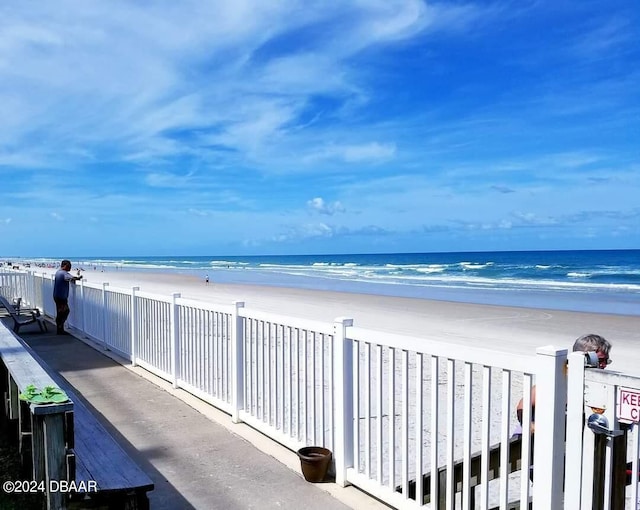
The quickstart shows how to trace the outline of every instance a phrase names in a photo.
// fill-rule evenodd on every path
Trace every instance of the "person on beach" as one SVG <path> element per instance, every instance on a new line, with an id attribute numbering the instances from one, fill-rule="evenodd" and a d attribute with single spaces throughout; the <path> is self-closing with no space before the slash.
<path id="1" fill-rule="evenodd" d="M 68 304 L 69 288 L 69 283 L 82 279 L 82 275 L 73 276 L 70 272 L 72 266 L 70 261 L 65 259 L 61 263 L 60 269 L 55 274 L 53 292 L 53 298 L 56 305 L 56 322 L 58 335 L 68 335 L 69 333 L 64 330 L 64 325 L 70 313 L 70 309 Z"/>
<path id="2" fill-rule="evenodd" d="M 210 275 L 206 274 L 205 279 L 205 284 L 208 285 L 209 285 L 209 276 Z"/>
<path id="3" fill-rule="evenodd" d="M 575 352 L 596 352 L 598 359 L 598 368 L 604 369 L 613 361 L 608 357 L 612 347 L 610 342 L 600 335 L 592 334 L 588 334 L 580 337 L 575 341 L 572 350 Z M 523 400 L 521 398 L 516 407 L 516 412 L 519 424 L 514 432 L 514 436 L 522 436 Z M 535 417 L 536 395 L 536 387 L 533 386 L 531 392 L 531 425 L 530 429 L 532 434 L 535 432 Z"/>

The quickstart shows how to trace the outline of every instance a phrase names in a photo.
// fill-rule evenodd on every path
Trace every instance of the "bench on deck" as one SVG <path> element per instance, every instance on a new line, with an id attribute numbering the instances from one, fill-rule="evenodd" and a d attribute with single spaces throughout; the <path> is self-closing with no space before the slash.
<path id="1" fill-rule="evenodd" d="M 75 478 L 77 483 L 85 481 L 85 488 L 77 494 L 95 501 L 108 503 L 110 508 L 149 509 L 147 492 L 154 489 L 154 483 L 129 456 L 81 400 L 76 397 L 70 385 L 60 377 L 56 379 L 60 386 L 74 400 Z M 96 483 L 95 491 L 86 485 L 90 480 Z"/>
<path id="2" fill-rule="evenodd" d="M 42 453 L 41 441 L 36 441 L 38 422 L 34 422 L 33 433 L 29 432 L 29 420 L 24 419 L 26 403 L 18 400 L 17 395 L 28 384 L 33 384 L 40 388 L 49 385 L 57 386 L 66 392 L 72 402 L 56 405 L 64 408 L 59 427 L 53 430 L 44 426 L 45 431 L 52 436 L 51 441 L 57 444 L 56 454 L 64 464 L 48 479 L 72 481 L 76 491 L 70 494 L 72 500 L 88 499 L 98 504 L 106 504 L 110 508 L 149 509 L 147 492 L 154 489 L 153 482 L 128 455 L 80 399 L 75 394 L 70 384 L 48 367 L 28 345 L 0 324 L 0 356 L 3 362 L 0 367 L 6 369 L 7 377 L 3 377 L 9 419 L 17 419 L 21 453 L 30 450 L 33 455 L 25 457 L 27 462 L 32 457 L 35 480 Z M 65 508 L 68 502 L 62 492 L 47 494 L 48 508 Z M 32 412 L 37 414 L 49 405 L 30 405 Z M 34 379 L 34 372 L 40 373 L 40 379 Z M 29 368 L 20 370 L 16 365 Z M 29 446 L 29 437 L 33 438 Z"/>
<path id="3" fill-rule="evenodd" d="M 5 298 L 0 295 L 0 306 L 6 309 L 12 319 L 14 324 L 13 331 L 18 334 L 20 327 L 33 323 L 37 323 L 42 332 L 47 332 L 47 326 L 43 316 L 40 313 L 39 309 L 25 308 L 21 308 L 14 305 Z"/>
<path id="4" fill-rule="evenodd" d="M 470 506 L 474 509 L 475 501 L 475 493 L 473 489 L 482 483 L 482 460 L 481 453 L 471 454 L 470 463 Z M 511 437 L 508 441 L 508 474 L 521 470 L 521 462 L 522 442 L 520 437 Z M 488 465 L 488 481 L 499 478 L 500 474 L 501 444 L 497 444 L 490 447 Z M 446 508 L 446 500 L 447 466 L 442 466 L 437 469 L 438 501 L 434 508 Z M 462 491 L 464 461 L 458 459 L 454 463 L 453 470 L 454 492 L 458 493 Z M 422 484 L 423 489 L 422 500 L 417 499 L 418 503 L 426 504 L 431 502 L 431 475 L 428 473 L 423 475 Z M 408 498 L 415 499 L 416 494 L 416 480 L 411 480 L 408 485 Z M 519 502 L 511 502 L 507 509 L 520 508 Z M 402 492 L 401 487 L 397 487 L 397 492 Z M 528 506 L 531 507 L 531 501 Z"/>
<path id="5" fill-rule="evenodd" d="M 614 494 L 611 508 L 624 508 L 625 495 L 624 490 L 625 486 L 631 485 L 631 463 L 626 462 L 627 456 L 626 452 L 627 442 L 626 432 L 629 430 L 625 427 L 623 430 L 625 434 L 614 438 L 613 464 L 615 468 L 613 472 L 613 486 L 618 488 L 618 492 Z M 596 455 L 594 479 L 599 481 L 594 487 L 594 501 L 602 501 L 602 492 L 604 488 L 604 475 L 605 452 L 607 436 L 602 435 L 596 435 L 596 444 L 595 449 Z M 522 449 L 522 442 L 521 437 L 513 436 L 508 441 L 508 463 L 507 472 L 511 474 L 522 469 L 521 459 Z M 488 472 L 488 481 L 499 478 L 500 474 L 501 444 L 497 444 L 490 447 L 489 451 Z M 437 469 L 438 501 L 434 508 L 446 508 L 446 500 L 447 466 L 442 466 Z M 482 471 L 480 452 L 470 456 L 470 489 L 474 488 L 482 483 L 481 475 Z M 462 492 L 464 460 L 456 460 L 453 467 L 454 493 Z M 423 489 L 422 500 L 417 499 L 418 503 L 427 504 L 431 502 L 431 477 L 429 473 L 423 475 Z M 410 480 L 408 486 L 408 498 L 415 499 L 416 494 L 416 480 Z M 521 508 L 519 500 L 508 503 L 507 510 L 517 510 Z M 475 508 L 475 492 L 470 490 L 470 507 Z M 402 487 L 397 487 L 396 492 L 402 492 Z M 528 509 L 532 509 L 532 503 L 530 499 Z"/>

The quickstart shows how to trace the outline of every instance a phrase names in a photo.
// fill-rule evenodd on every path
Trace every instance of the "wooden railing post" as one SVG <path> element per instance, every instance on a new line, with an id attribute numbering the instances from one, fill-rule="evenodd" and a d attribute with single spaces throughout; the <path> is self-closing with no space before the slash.
<path id="1" fill-rule="evenodd" d="M 546 346 L 537 349 L 536 372 L 536 403 L 534 465 L 533 504 L 534 508 L 555 510 L 563 507 L 563 487 L 566 410 L 567 398 L 567 381 L 565 371 L 568 351 L 564 349 L 557 349 L 552 346 Z M 526 501 L 521 503 L 526 506 Z"/>
<path id="2" fill-rule="evenodd" d="M 31 436 L 32 470 L 33 480 L 39 484 L 43 484 L 46 495 L 46 510 L 57 510 L 66 508 L 66 494 L 62 491 L 58 490 L 56 485 L 61 481 L 68 480 L 67 461 L 67 444 L 65 430 L 65 414 L 73 409 L 73 404 L 69 402 L 57 405 L 44 406 L 30 405 L 29 413 L 31 421 Z"/>
<path id="3" fill-rule="evenodd" d="M 137 298 L 136 294 L 140 289 L 140 287 L 136 286 L 132 287 L 131 300 L 131 349 L 131 363 L 134 368 L 136 365 L 137 348 L 138 338 L 138 314 Z"/>
<path id="4" fill-rule="evenodd" d="M 64 423 L 64 413 L 56 413 L 42 416 L 44 431 L 45 446 L 44 451 L 45 459 L 45 470 L 47 485 L 47 509 L 56 509 L 64 508 L 65 504 L 66 494 L 60 490 L 56 490 L 54 483 L 67 479 L 66 453 L 67 453 L 65 440 Z"/>
<path id="5" fill-rule="evenodd" d="M 181 297 L 181 293 L 173 293 L 170 312 L 170 331 L 171 353 L 171 364 L 170 362 L 173 388 L 178 388 L 178 384 L 180 363 L 180 346 L 179 331 L 178 308 L 177 299 Z"/>
<path id="6" fill-rule="evenodd" d="M 244 407 L 244 336 L 243 319 L 240 314 L 240 310 L 244 307 L 245 303 L 237 300 L 234 304 L 234 310 L 232 314 L 231 321 L 231 387 L 232 423 L 240 423 L 239 413 Z"/>
<path id="7" fill-rule="evenodd" d="M 8 402 L 6 403 L 7 411 L 8 411 L 7 415 L 10 420 L 15 420 L 19 419 L 20 415 L 20 402 L 19 397 L 20 391 L 18 387 L 10 373 L 7 374 L 8 383 L 7 394 Z"/>
<path id="8" fill-rule="evenodd" d="M 354 324 L 352 318 L 336 318 L 334 322 L 334 332 L 333 336 L 334 348 L 334 399 L 335 441 L 333 457 L 335 463 L 336 483 L 343 487 L 347 485 L 347 469 L 353 467 L 353 430 L 354 426 L 353 401 L 353 341 L 347 337 L 346 329 Z"/>

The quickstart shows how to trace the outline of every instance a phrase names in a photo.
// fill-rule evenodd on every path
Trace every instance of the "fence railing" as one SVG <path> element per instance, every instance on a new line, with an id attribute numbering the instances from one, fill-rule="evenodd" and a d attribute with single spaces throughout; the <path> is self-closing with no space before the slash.
<path id="1" fill-rule="evenodd" d="M 567 508 L 586 508 L 598 510 L 638 509 L 640 504 L 640 422 L 640 377 L 594 367 L 586 368 L 580 354 L 572 353 L 569 360 L 566 457 L 567 461 L 565 501 Z M 586 412 L 587 426 L 583 425 Z"/>
<path id="2" fill-rule="evenodd" d="M 352 484 L 394 506 L 410 508 L 476 508 L 506 507 L 509 501 L 530 501 L 530 435 L 524 433 L 520 473 L 509 474 L 509 441 L 516 424 L 515 404 L 523 395 L 528 410 L 533 377 L 554 381 L 561 373 L 567 351 L 547 348 L 532 356 L 519 356 L 466 346 L 360 328 L 346 317 L 327 323 L 252 310 L 239 301 L 227 307 L 183 298 L 178 294 L 169 296 L 81 281 L 71 287 L 69 325 L 97 343 L 231 415 L 233 422 L 244 422 L 293 450 L 309 445 L 323 446 L 333 451 L 337 484 Z M 1 286 L 55 317 L 51 276 L 28 273 L 2 274 Z M 547 417 L 536 421 L 536 448 L 563 449 L 563 440 L 554 433 L 563 419 L 550 412 Z M 535 476 L 542 508 L 560 508 L 562 503 L 543 493 L 563 464 L 562 455 L 551 458 Z M 560 410 L 566 404 L 566 395 L 551 385 L 538 384 L 537 398 Z M 489 460 L 499 447 L 501 455 L 498 470 Z M 523 428 L 528 431 L 532 413 L 525 409 Z M 479 469 L 471 471 L 472 457 L 480 457 Z"/>

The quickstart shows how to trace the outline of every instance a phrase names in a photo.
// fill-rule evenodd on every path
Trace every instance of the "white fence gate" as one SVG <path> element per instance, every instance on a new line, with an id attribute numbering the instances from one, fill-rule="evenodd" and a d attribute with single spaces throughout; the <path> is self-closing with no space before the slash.
<path id="1" fill-rule="evenodd" d="M 638 460 L 640 452 L 640 378 L 608 370 L 598 370 L 595 360 L 590 365 L 581 352 L 569 355 L 565 492 L 565 508 L 585 510 L 636 510 L 639 506 Z"/>

